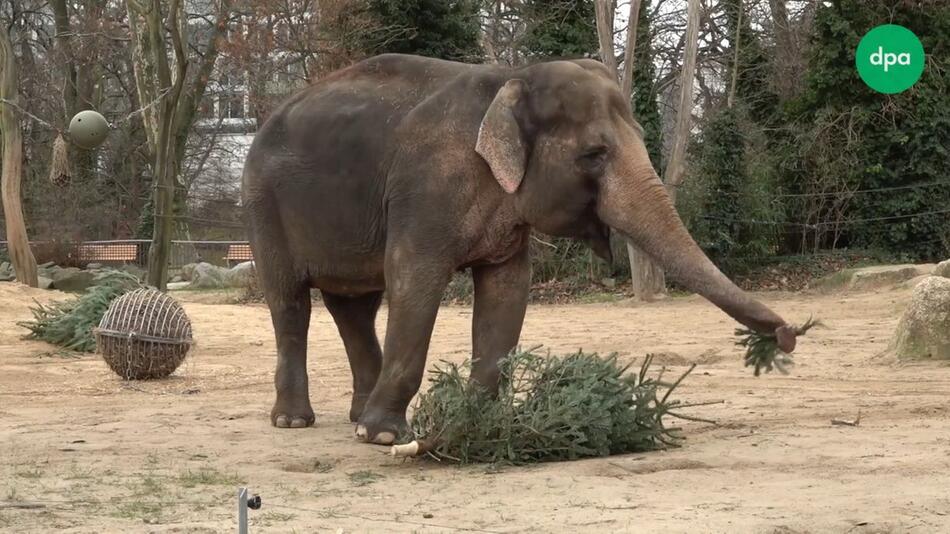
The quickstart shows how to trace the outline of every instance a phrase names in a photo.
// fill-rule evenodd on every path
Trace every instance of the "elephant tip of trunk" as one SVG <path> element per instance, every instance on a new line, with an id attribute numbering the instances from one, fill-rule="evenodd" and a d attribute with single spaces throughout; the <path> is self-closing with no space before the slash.
<path id="1" fill-rule="evenodd" d="M 798 333 L 798 329 L 791 325 L 785 324 L 775 329 L 775 334 L 778 347 L 782 352 L 789 354 L 793 352 L 796 346 L 797 337 Z"/>

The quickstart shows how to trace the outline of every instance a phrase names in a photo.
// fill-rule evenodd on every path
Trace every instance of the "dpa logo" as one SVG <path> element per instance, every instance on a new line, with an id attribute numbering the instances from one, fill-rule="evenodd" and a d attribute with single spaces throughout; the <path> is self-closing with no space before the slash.
<path id="1" fill-rule="evenodd" d="M 894 54 L 889 52 L 885 53 L 883 47 L 878 47 L 878 51 L 871 54 L 870 61 L 871 65 L 879 66 L 883 65 L 884 71 L 888 73 L 889 66 L 896 65 L 908 66 L 911 65 L 911 57 L 909 53 Z"/>
<path id="2" fill-rule="evenodd" d="M 881 93 L 892 94 L 901 92 L 911 87 L 920 77 L 924 69 L 925 59 L 923 47 L 915 34 L 906 28 L 898 25 L 887 24 L 873 28 L 861 39 L 856 52 L 856 64 L 859 75 L 868 86 Z"/>

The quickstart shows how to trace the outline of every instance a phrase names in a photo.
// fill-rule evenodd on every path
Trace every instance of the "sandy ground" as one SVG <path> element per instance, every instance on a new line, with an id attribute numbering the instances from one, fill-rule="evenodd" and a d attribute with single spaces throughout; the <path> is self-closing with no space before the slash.
<path id="1" fill-rule="evenodd" d="M 383 448 L 355 443 L 347 416 L 351 381 L 343 347 L 326 311 L 316 310 L 311 330 L 311 396 L 318 420 L 314 429 L 275 430 L 268 423 L 276 351 L 265 307 L 212 304 L 207 295 L 181 293 L 200 343 L 173 379 L 126 386 L 94 354 L 70 359 L 42 343 L 23 341 L 15 321 L 28 318 L 31 298 L 49 299 L 52 294 L 0 283 L 0 530 L 42 532 L 226 532 L 235 529 L 235 488 L 244 483 L 263 497 L 263 509 L 251 512 L 251 532 L 635 532 L 950 532 L 950 366 L 937 363 L 899 365 L 880 356 L 909 296 L 909 290 L 823 296 L 767 293 L 761 297 L 788 318 L 803 320 L 814 312 L 830 325 L 801 339 L 792 375 L 754 378 L 733 345 L 732 321 L 699 297 L 677 298 L 654 304 L 614 303 L 529 307 L 522 344 L 542 344 L 554 351 L 617 351 L 630 360 L 651 352 L 677 372 L 693 361 L 701 364 L 679 394 L 686 401 L 723 400 L 721 404 L 694 409 L 694 414 L 719 420 L 719 426 L 686 423 L 686 444 L 675 450 L 521 468 L 458 467 L 425 461 L 396 461 Z M 429 360 L 461 360 L 469 354 L 471 310 L 448 306 L 440 312 Z M 861 411 L 860 426 L 833 426 L 831 418 L 852 419 Z M 36 509 L 9 508 L 10 502 L 42 504 Z"/>

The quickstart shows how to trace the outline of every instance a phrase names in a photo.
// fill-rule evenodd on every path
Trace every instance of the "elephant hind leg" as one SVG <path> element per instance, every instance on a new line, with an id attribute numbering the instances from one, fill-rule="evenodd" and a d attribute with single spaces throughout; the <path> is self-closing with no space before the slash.
<path id="1" fill-rule="evenodd" d="M 310 426 L 316 421 L 309 399 L 307 364 L 307 341 L 311 312 L 311 305 L 309 281 L 303 274 L 294 271 L 294 266 L 276 210 L 254 210 L 251 215 L 251 243 L 255 258 L 256 268 L 267 304 L 270 310 L 275 334 L 278 355 L 275 376 L 276 400 L 271 412 L 271 421 L 274 426 L 282 428 L 297 428 Z"/>
<path id="2" fill-rule="evenodd" d="M 324 291 L 323 296 L 325 304 L 336 324 L 344 344 L 353 377 L 353 395 L 349 417 L 351 422 L 356 422 L 362 414 L 365 404 L 377 382 L 382 364 L 382 352 L 375 328 L 375 320 L 382 298 L 382 292 L 373 292 L 353 297 L 340 296 Z"/>

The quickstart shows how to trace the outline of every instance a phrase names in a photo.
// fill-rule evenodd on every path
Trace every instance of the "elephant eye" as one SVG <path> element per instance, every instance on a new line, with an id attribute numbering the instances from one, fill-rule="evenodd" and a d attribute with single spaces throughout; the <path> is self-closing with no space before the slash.
<path id="1" fill-rule="evenodd" d="M 578 157 L 577 162 L 578 166 L 585 172 L 593 174 L 602 172 L 607 158 L 607 147 L 603 145 L 599 145 L 586 150 Z"/>

